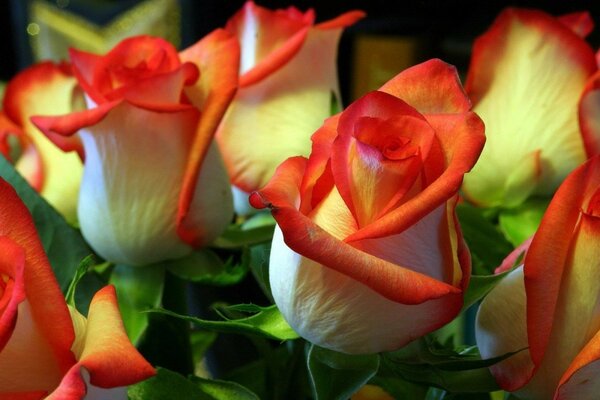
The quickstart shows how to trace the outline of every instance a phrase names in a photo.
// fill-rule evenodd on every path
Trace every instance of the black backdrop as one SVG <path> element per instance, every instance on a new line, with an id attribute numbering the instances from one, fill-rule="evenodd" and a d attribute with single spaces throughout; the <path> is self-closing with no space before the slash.
<path id="1" fill-rule="evenodd" d="M 539 8 L 555 15 L 588 9 L 599 26 L 588 39 L 596 50 L 600 44 L 600 1 L 548 1 L 536 0 L 506 2 L 500 1 L 466 1 L 422 0 L 418 1 L 360 0 L 331 1 L 305 0 L 255 0 L 258 4 L 271 8 L 287 7 L 292 4 L 303 10 L 311 7 L 315 9 L 318 20 L 325 20 L 351 9 L 363 9 L 369 16 L 348 30 L 340 46 L 340 78 L 344 93 L 350 78 L 350 55 L 352 47 L 349 37 L 358 32 L 398 35 L 416 35 L 427 38 L 430 45 L 422 58 L 438 57 L 457 66 L 461 70 L 467 67 L 469 50 L 473 39 L 485 30 L 503 8 L 509 6 Z M 2 0 L 0 7 L 0 80 L 7 80 L 19 70 L 32 62 L 25 31 L 27 23 L 27 0 Z M 223 25 L 230 16 L 243 5 L 244 0 L 179 0 L 183 9 L 182 38 L 184 48 L 215 28 Z M 97 24 L 105 24 L 119 13 L 135 4 L 141 0 L 62 0 L 68 10 L 85 16 Z"/>

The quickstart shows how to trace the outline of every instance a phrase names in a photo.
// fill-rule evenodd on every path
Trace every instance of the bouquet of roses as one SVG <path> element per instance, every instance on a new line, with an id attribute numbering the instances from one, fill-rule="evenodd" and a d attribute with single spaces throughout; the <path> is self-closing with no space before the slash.
<path id="1" fill-rule="evenodd" d="M 537 10 L 506 9 L 475 42 L 464 88 L 454 67 L 436 58 L 403 70 L 378 89 L 341 108 L 336 69 L 337 46 L 342 30 L 364 18 L 362 11 L 349 11 L 329 21 L 317 22 L 313 10 L 268 10 L 249 1 L 228 23 L 181 52 L 160 37 L 140 36 L 125 39 L 104 55 L 72 49 L 64 63 L 41 62 L 20 72 L 6 86 L 0 118 L 0 303 L 0 399 L 428 399 L 596 399 L 600 382 L 600 79 L 595 54 L 585 39 L 594 26 L 586 12 L 555 17 Z"/>

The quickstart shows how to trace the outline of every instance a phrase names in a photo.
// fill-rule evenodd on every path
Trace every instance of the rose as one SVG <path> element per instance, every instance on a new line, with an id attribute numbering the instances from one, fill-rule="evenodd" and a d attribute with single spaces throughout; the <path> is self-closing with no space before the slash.
<path id="1" fill-rule="evenodd" d="M 343 28 L 352 24 L 363 17 L 364 13 L 356 11 L 343 14 L 332 20 L 314 25 L 315 16 L 312 9 L 304 13 L 293 7 L 272 11 L 256 5 L 249 0 L 243 8 L 228 21 L 226 29 L 237 37 L 241 47 L 240 88 L 216 135 L 233 186 L 236 212 L 243 214 L 249 213 L 247 194 L 260 188 L 270 179 L 278 165 L 288 157 L 308 154 L 310 150 L 308 138 L 331 113 L 332 98 L 340 101 L 336 67 L 337 45 Z"/>
<path id="2" fill-rule="evenodd" d="M 91 303 L 87 320 L 74 310 L 70 312 L 41 245 L 30 215 L 12 188 L 0 179 L 0 330 L 0 398 L 55 399 L 73 400 L 86 398 L 127 399 L 125 386 L 138 382 L 153 375 L 155 370 L 146 362 L 129 341 L 121 321 L 114 289 L 109 285 L 95 295 Z"/>
<path id="3" fill-rule="evenodd" d="M 30 121 L 30 117 L 37 114 L 61 114 L 72 111 L 83 99 L 69 65 L 65 64 L 56 65 L 50 62 L 44 62 L 32 66 L 22 71 L 8 82 L 3 100 L 4 118 L 0 118 L 0 132 L 17 134 L 20 144 L 21 156 L 14 160 L 15 167 L 40 194 L 70 222 L 76 222 L 77 195 L 79 188 L 83 167 L 81 160 L 75 152 L 64 153 L 46 138 Z M 81 144 L 75 138 L 71 141 L 70 148 L 81 152 Z M 8 145 L 3 154 L 8 155 Z"/>
<path id="4" fill-rule="evenodd" d="M 551 195 L 570 171 L 585 161 L 589 156 L 598 152 L 588 132 L 580 133 L 577 106 L 587 80 L 596 69 L 592 48 L 579 36 L 589 33 L 592 24 L 587 13 L 572 14 L 562 18 L 555 18 L 536 10 L 508 9 L 501 13 L 489 30 L 475 41 L 465 88 L 473 103 L 473 109 L 485 122 L 487 142 L 480 159 L 470 174 L 466 175 L 463 190 L 468 199 L 482 206 L 517 206 L 531 195 Z"/>
<path id="5" fill-rule="evenodd" d="M 438 60 L 432 60 L 402 72 L 379 90 L 368 94 L 351 105 L 342 113 L 329 119 L 313 136 L 313 147 L 309 160 L 299 157 L 291 158 L 282 164 L 266 187 L 252 194 L 250 201 L 255 208 L 270 207 L 278 225 L 273 238 L 270 260 L 270 286 L 277 305 L 290 325 L 302 336 L 317 345 L 348 353 L 371 353 L 396 349 L 452 320 L 461 308 L 470 272 L 470 257 L 463 240 L 454 210 L 463 176 L 474 164 L 484 143 L 483 124 L 470 108 L 454 68 Z"/>
<path id="6" fill-rule="evenodd" d="M 172 45 L 161 39 L 144 36 L 124 40 L 103 57 L 73 50 L 71 56 L 74 73 L 86 95 L 89 110 L 58 117 L 33 117 L 34 123 L 60 147 L 64 142 L 65 137 L 79 132 L 85 152 L 85 162 L 78 207 L 79 221 L 84 237 L 99 254 L 111 261 L 134 265 L 146 264 L 185 255 L 194 248 L 209 243 L 222 232 L 231 219 L 233 211 L 227 176 L 217 149 L 212 143 L 213 134 L 235 91 L 237 76 L 239 50 L 236 41 L 222 30 L 217 30 L 188 49 L 178 54 Z M 198 69 L 202 75 L 198 81 Z"/>
<path id="7" fill-rule="evenodd" d="M 492 372 L 503 389 L 516 392 L 518 396 L 529 399 L 596 399 L 599 382 L 597 371 L 600 359 L 600 316 L 597 310 L 597 303 L 600 296 L 600 261 L 598 257 L 600 233 L 600 158 L 596 156 L 570 174 L 558 189 L 547 210 L 526 254 L 523 265 L 513 271 L 493 289 L 483 301 L 477 316 L 476 337 L 482 356 L 486 358 L 519 350 L 523 350 L 492 367 Z"/>

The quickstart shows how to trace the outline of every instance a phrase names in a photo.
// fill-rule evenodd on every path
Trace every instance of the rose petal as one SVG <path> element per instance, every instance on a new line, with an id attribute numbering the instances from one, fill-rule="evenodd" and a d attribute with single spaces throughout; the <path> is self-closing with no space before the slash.
<path id="1" fill-rule="evenodd" d="M 192 249 L 181 241 L 176 231 L 177 202 L 179 198 L 186 162 L 198 120 L 198 112 L 193 108 L 171 113 L 161 113 L 145 110 L 123 102 L 112 109 L 101 121 L 79 133 L 86 146 L 86 166 L 80 192 L 79 209 L 80 221 L 83 234 L 97 252 L 107 259 L 131 265 L 145 264 L 166 256 L 175 258 L 187 253 Z M 145 170 L 153 173 L 143 174 Z"/>
<path id="2" fill-rule="evenodd" d="M 461 84 L 455 67 L 438 59 L 432 59 L 403 71 L 383 85 L 379 90 L 402 99 L 423 114 L 450 113 L 457 113 L 468 112 L 471 108 L 471 104 Z"/>
<path id="3" fill-rule="evenodd" d="M 341 241 L 325 231 L 297 210 L 294 205 L 298 192 L 302 175 L 304 162 L 302 158 L 291 158 L 284 163 L 266 187 L 259 192 L 253 193 L 250 200 L 252 205 L 257 208 L 269 206 L 278 224 L 286 235 L 285 242 L 292 250 L 364 284 L 388 299 L 404 304 L 419 304 L 429 300 L 445 296 L 451 297 L 460 293 L 460 289 L 413 271 L 408 268 L 393 264 L 363 252 Z"/>
<path id="4" fill-rule="evenodd" d="M 273 73 L 292 59 L 303 45 L 308 31 L 314 20 L 314 13 L 312 9 L 303 14 L 293 7 L 273 11 L 256 5 L 251 1 L 247 1 L 242 9 L 231 18 L 226 25 L 226 29 L 237 37 L 242 46 L 240 73 L 240 87 L 245 87 L 257 83 Z"/>
<path id="5" fill-rule="evenodd" d="M 187 243 L 197 246 L 206 244 L 220 234 L 233 214 L 232 201 L 225 193 L 228 189 L 222 191 L 222 185 L 229 184 L 219 155 L 214 154 L 208 162 L 208 153 L 217 128 L 237 89 L 239 46 L 233 37 L 223 30 L 216 30 L 180 54 L 181 60 L 195 63 L 200 70 L 202 75 L 195 85 L 186 90 L 193 103 L 202 110 L 203 114 L 196 132 L 185 170 L 178 206 L 177 223 L 178 234 Z M 195 203 L 206 201 L 223 201 L 213 215 L 216 219 L 209 224 L 197 224 L 199 211 L 206 217 L 211 215 L 205 211 L 212 208 L 198 208 L 203 206 Z M 211 186 L 206 186 L 205 179 L 211 179 L 212 184 L 218 185 L 211 189 L 216 193 L 223 193 L 223 196 L 208 196 L 204 191 Z M 214 169 L 214 177 L 206 172 L 208 168 Z M 214 232 L 207 232 L 203 226 L 209 226 Z"/>
<path id="6" fill-rule="evenodd" d="M 417 222 L 439 205 L 454 196 L 461 184 L 464 174 L 470 170 L 475 163 L 482 148 L 485 140 L 483 123 L 476 114 L 468 112 L 463 114 L 450 114 L 428 115 L 427 120 L 435 131 L 440 147 L 439 151 L 432 152 L 425 165 L 431 164 L 433 170 L 439 170 L 439 164 L 447 164 L 446 168 L 439 177 L 426 172 L 428 182 L 425 188 L 419 193 L 394 210 L 345 239 L 347 243 L 368 238 L 374 238 L 392 235 L 403 231 Z"/>
<path id="7" fill-rule="evenodd" d="M 278 165 L 288 157 L 300 155 L 307 156 L 310 150 L 309 136 L 330 116 L 332 95 L 339 99 L 336 64 L 337 46 L 341 30 L 314 30 L 308 33 L 305 43 L 293 59 L 261 81 L 241 88 L 227 113 L 217 134 L 217 140 L 223 154 L 231 182 L 239 188 L 247 192 L 259 189 L 266 184 Z M 311 73 L 306 73 L 306 65 L 311 65 Z"/>
<path id="8" fill-rule="evenodd" d="M 485 122 L 487 142 L 480 159 L 470 174 L 465 177 L 464 191 L 469 199 L 481 205 L 488 206 L 502 205 L 502 193 L 494 189 L 505 185 L 507 173 L 498 175 L 497 171 L 511 168 L 533 151 L 542 149 L 542 175 L 533 193 L 545 195 L 552 193 L 568 173 L 586 159 L 576 116 L 576 108 L 587 78 L 596 70 L 593 52 L 587 43 L 554 18 L 542 12 L 531 10 L 507 9 L 496 20 L 490 29 L 476 40 L 466 85 L 466 89 L 474 104 L 474 109 Z"/>
<path id="9" fill-rule="evenodd" d="M 62 150 L 78 152 L 65 153 L 59 149 L 31 123 L 30 117 L 38 114 L 47 115 L 59 115 L 72 111 L 76 87 L 76 81 L 70 74 L 67 66 L 45 62 L 28 68 L 11 80 L 7 86 L 4 99 L 4 108 L 11 119 L 20 125 L 35 150 L 24 149 L 37 156 L 29 160 L 34 164 L 23 161 L 17 164 L 17 168 L 28 180 L 36 185 L 44 198 L 71 221 L 75 220 L 76 199 L 82 172 L 82 164 L 77 153 L 81 155 L 83 151 L 79 139 L 75 137 L 57 139 Z"/>
<path id="10" fill-rule="evenodd" d="M 569 175 L 557 191 L 542 220 L 525 259 L 525 282 L 528 300 L 528 333 L 532 358 L 536 366 L 540 363 L 549 343 L 560 295 L 562 285 L 565 278 L 564 271 L 571 253 L 572 236 L 576 231 L 581 209 L 584 203 L 584 199 L 591 196 L 590 189 L 600 187 L 600 160 L 595 158 Z M 552 246 L 547 245 L 552 242 Z"/>
<path id="11" fill-rule="evenodd" d="M 586 11 L 587 12 L 575 12 L 563 15 L 557 18 L 559 21 L 570 29 L 575 33 L 581 37 L 584 38 L 588 36 L 594 28 L 594 23 L 590 13 Z"/>
<path id="12" fill-rule="evenodd" d="M 525 292 L 523 267 L 521 266 L 508 274 L 483 300 L 478 311 L 476 321 L 476 336 L 477 344 L 484 359 L 501 356 L 510 352 L 520 352 L 494 365 L 490 368 L 497 382 L 504 390 L 513 391 L 521 387 L 530 379 L 533 372 L 534 366 L 529 353 L 527 337 L 526 304 L 527 300 Z"/>
<path id="13" fill-rule="evenodd" d="M 21 201 L 12 187 L 4 181 L 0 179 L 0 197 L 2 201 L 0 205 L 0 236 L 5 236 L 9 238 L 25 251 L 24 283 L 28 306 L 31 311 L 31 319 L 40 333 L 30 332 L 34 334 L 39 334 L 48 344 L 60 372 L 64 373 L 75 361 L 70 349 L 74 339 L 74 334 L 69 313 L 65 303 L 63 295 L 45 254 L 31 217 L 28 211 Z M 6 350 L 2 350 L 0 356 L 4 356 Z M 22 322 L 26 324 L 26 318 Z"/>
<path id="14" fill-rule="evenodd" d="M 90 381 L 93 385 L 106 388 L 125 386 L 147 379 L 155 374 L 155 370 L 140 354 L 131 343 L 126 334 L 122 321 L 118 306 L 115 289 L 111 286 L 107 286 L 96 293 L 91 302 L 88 316 L 85 342 L 81 356 L 78 363 L 89 371 Z"/>

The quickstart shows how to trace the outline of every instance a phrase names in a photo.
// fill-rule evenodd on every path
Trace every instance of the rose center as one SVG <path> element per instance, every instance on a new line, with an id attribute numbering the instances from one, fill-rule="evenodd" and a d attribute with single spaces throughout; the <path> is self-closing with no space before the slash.
<path id="1" fill-rule="evenodd" d="M 415 156 L 419 153 L 419 147 L 417 146 L 411 145 L 411 139 L 406 137 L 394 137 L 385 142 L 380 150 L 382 154 L 386 159 L 393 160 L 403 160 Z"/>

